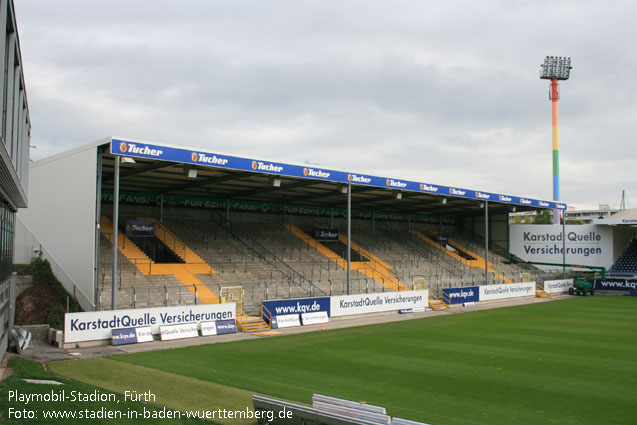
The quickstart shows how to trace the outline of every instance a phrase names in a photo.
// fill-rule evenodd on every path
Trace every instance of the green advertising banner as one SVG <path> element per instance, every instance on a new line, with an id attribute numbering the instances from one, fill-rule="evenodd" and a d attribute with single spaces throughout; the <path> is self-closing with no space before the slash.
<path id="1" fill-rule="evenodd" d="M 342 208 L 334 208 L 315 206 L 307 206 L 237 200 L 229 200 L 229 211 L 274 214 L 282 214 L 283 210 L 288 215 L 347 218 L 347 210 Z M 401 213 L 363 210 L 352 209 L 352 218 L 372 220 L 406 222 L 410 220 L 415 223 L 438 223 L 442 220 L 442 224 L 456 224 L 454 218 Z M 163 206 L 169 208 L 203 209 L 210 210 L 226 210 L 228 201 L 224 199 L 203 198 L 190 196 L 174 195 L 163 195 Z M 160 206 L 161 198 L 160 194 L 147 194 L 121 191 L 119 204 L 145 206 Z M 102 202 L 113 203 L 113 191 L 104 190 L 102 194 Z"/>

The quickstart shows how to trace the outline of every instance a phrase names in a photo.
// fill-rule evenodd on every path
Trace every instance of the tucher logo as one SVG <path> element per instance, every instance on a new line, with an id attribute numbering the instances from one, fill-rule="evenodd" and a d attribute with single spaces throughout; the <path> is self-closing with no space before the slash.
<path id="1" fill-rule="evenodd" d="M 450 188 L 449 191 L 450 194 L 453 195 L 457 195 L 462 196 L 466 194 L 466 191 L 454 188 Z"/>
<path id="2" fill-rule="evenodd" d="M 325 172 L 321 170 L 316 170 L 312 169 L 304 168 L 304 176 L 316 177 L 321 178 L 329 178 L 331 174 L 327 172 Z"/>
<path id="3" fill-rule="evenodd" d="M 392 187 L 404 188 L 408 185 L 406 183 L 399 181 L 398 181 L 391 179 L 387 179 L 386 182 L 387 186 Z"/>
<path id="4" fill-rule="evenodd" d="M 420 184 L 420 190 L 423 191 L 436 192 L 440 189 L 438 187 L 430 185 L 424 184 Z"/>
<path id="5" fill-rule="evenodd" d="M 491 196 L 488 194 L 480 192 L 476 192 L 475 194 L 477 199 L 490 199 Z"/>
<path id="6" fill-rule="evenodd" d="M 500 201 L 508 202 L 512 202 L 512 198 L 504 195 L 500 195 L 499 198 Z"/>
<path id="7" fill-rule="evenodd" d="M 561 209 L 566 209 L 566 205 L 564 204 L 558 204 L 560 203 L 556 204 L 556 208 Z"/>
<path id="8" fill-rule="evenodd" d="M 120 143 L 120 149 L 121 153 L 128 152 L 131 154 L 145 155 L 147 156 L 158 157 L 162 155 L 163 151 L 159 149 L 153 149 L 147 146 L 140 147 L 133 143 Z"/>
<path id="9" fill-rule="evenodd" d="M 528 205 L 532 204 L 532 201 L 529 200 L 524 198 L 520 198 L 520 203 L 523 204 Z"/>
<path id="10" fill-rule="evenodd" d="M 359 183 L 363 183 L 367 184 L 371 182 L 371 178 L 365 177 L 366 176 L 361 176 L 354 174 L 349 174 L 348 176 L 348 180 L 351 182 Z"/>
<path id="11" fill-rule="evenodd" d="M 543 201 L 539 201 L 539 205 L 542 207 L 549 207 L 550 204 L 547 202 Z"/>
<path id="12" fill-rule="evenodd" d="M 253 161 L 252 163 L 252 167 L 254 170 L 265 171 L 281 172 L 283 169 L 283 167 L 272 164 L 272 163 L 268 164 L 258 161 Z"/>
<path id="13" fill-rule="evenodd" d="M 218 157 L 216 155 L 210 156 L 203 153 L 199 153 L 192 152 L 192 159 L 194 162 L 207 164 L 218 165 L 225 165 L 229 162 L 227 159 Z M 253 167 L 254 169 L 254 162 Z"/>

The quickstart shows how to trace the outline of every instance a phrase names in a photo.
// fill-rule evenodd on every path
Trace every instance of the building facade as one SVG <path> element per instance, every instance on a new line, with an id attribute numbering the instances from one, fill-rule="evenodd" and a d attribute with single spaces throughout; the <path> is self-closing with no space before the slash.
<path id="1" fill-rule="evenodd" d="M 2 140 L 0 144 L 0 358 L 4 357 L 8 344 L 9 332 L 13 325 L 15 302 L 15 280 L 12 276 L 16 213 L 18 209 L 27 207 L 27 192 L 29 161 L 29 152 L 31 125 L 22 65 L 22 60 L 15 15 L 13 0 L 0 0 L 0 28 L 5 28 L 0 33 L 0 56 L 3 60 L 3 77 L 0 83 L 0 100 L 2 104 L 2 114 L 0 118 L 0 136 Z"/>
<path id="2" fill-rule="evenodd" d="M 620 211 L 617 209 L 613 209 L 608 205 L 599 205 L 599 209 L 595 210 L 570 210 L 566 212 L 567 220 L 581 222 L 581 224 L 592 224 L 594 219 L 605 219 Z"/>

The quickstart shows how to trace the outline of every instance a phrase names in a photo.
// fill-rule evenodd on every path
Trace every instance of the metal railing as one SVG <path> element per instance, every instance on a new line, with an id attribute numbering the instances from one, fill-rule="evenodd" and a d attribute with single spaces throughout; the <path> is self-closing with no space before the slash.
<path id="1" fill-rule="evenodd" d="M 347 282 L 345 269 L 329 258 L 318 258 L 319 254 L 306 243 L 295 236 L 287 238 L 284 232 L 274 224 L 266 230 L 259 230 L 264 226 L 253 223 L 254 233 L 249 235 L 245 232 L 252 228 L 240 229 L 235 225 L 228 226 L 224 221 L 213 228 L 215 238 L 191 231 L 189 238 L 183 237 L 195 225 L 175 223 L 175 229 L 191 249 L 198 245 L 202 250 L 197 254 L 206 260 L 218 273 L 209 275 L 208 285 L 219 286 L 219 282 L 227 285 L 240 280 L 245 289 L 244 308 L 256 314 L 260 313 L 260 304 L 263 300 L 347 294 Z M 442 289 L 449 287 L 484 285 L 484 272 L 461 264 L 453 259 L 446 259 L 444 253 L 419 241 L 405 230 L 403 234 L 379 221 L 377 230 L 366 228 L 358 239 L 358 244 L 381 258 L 393 267 L 392 274 L 408 287 L 414 288 L 414 277 L 421 277 L 432 294 L 442 295 Z M 135 306 L 150 302 L 154 294 L 158 299 L 151 301 L 158 304 L 198 302 L 190 291 L 181 293 L 176 288 L 187 288 L 183 285 L 152 285 L 153 279 L 147 276 L 147 285 L 122 285 L 122 276 L 132 271 L 119 267 L 118 286 L 123 291 L 133 291 L 131 304 Z M 351 294 L 390 291 L 385 285 L 386 278 L 381 270 L 370 267 L 366 276 L 352 269 Z M 553 271 L 528 270 L 524 271 L 507 271 L 489 274 L 489 283 L 500 283 L 508 279 L 520 282 L 528 272 L 527 277 L 540 283 L 554 275 L 561 278 L 561 269 Z M 133 275 L 147 266 L 149 274 L 154 266 L 145 259 L 132 259 Z M 371 240 L 370 232 L 382 235 L 379 243 Z M 211 246 L 213 254 L 207 252 Z"/>

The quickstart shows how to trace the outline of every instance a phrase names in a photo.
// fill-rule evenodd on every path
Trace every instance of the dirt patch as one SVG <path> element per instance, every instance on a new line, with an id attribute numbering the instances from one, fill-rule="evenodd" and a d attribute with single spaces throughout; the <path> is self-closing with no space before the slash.
<path id="1" fill-rule="evenodd" d="M 0 362 L 0 382 L 2 382 L 6 379 L 13 374 L 13 372 L 9 364 L 9 358 L 14 355 L 14 354 L 7 352 L 5 355 L 4 359 Z"/>
<path id="2" fill-rule="evenodd" d="M 30 270 L 29 266 L 20 264 L 16 264 L 13 266 L 13 270 L 17 273 L 18 276 L 31 275 L 32 271 Z"/>
<path id="3" fill-rule="evenodd" d="M 66 309 L 64 300 L 61 300 L 57 291 L 43 278 L 38 276 L 34 276 L 33 281 L 33 285 L 20 294 L 16 301 L 15 325 L 29 325 L 47 324 L 55 325 L 50 323 L 51 311 L 65 311 Z"/>

